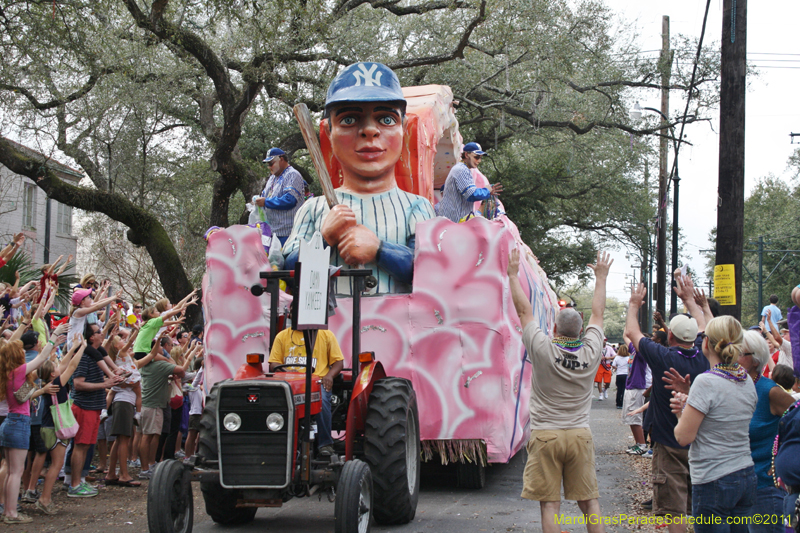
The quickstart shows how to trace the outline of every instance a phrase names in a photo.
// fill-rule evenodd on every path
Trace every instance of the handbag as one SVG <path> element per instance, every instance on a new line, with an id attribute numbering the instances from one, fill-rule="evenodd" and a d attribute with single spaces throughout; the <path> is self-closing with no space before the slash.
<path id="1" fill-rule="evenodd" d="M 56 395 L 51 395 L 52 404 L 50 408 L 56 431 L 56 436 L 60 439 L 65 440 L 70 439 L 76 436 L 80 427 L 74 416 L 72 409 L 73 400 L 69 398 L 66 402 L 59 404 Z"/>
<path id="2" fill-rule="evenodd" d="M 30 400 L 31 397 L 36 390 L 36 386 L 25 379 L 20 387 L 13 393 L 16 400 L 20 405 Z"/>
<path id="3" fill-rule="evenodd" d="M 171 409 L 176 409 L 180 408 L 183 404 L 184 400 L 183 392 L 180 386 L 176 383 L 175 379 L 170 382 L 170 394 L 169 405 Z"/>

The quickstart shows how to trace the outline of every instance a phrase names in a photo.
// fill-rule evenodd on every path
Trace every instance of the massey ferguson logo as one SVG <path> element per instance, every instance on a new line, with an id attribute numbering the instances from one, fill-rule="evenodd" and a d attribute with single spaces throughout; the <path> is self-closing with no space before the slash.
<path id="1" fill-rule="evenodd" d="M 257 403 L 261 395 L 257 394 L 248 394 L 247 397 L 247 402 L 251 404 L 253 404 Z"/>
<path id="2" fill-rule="evenodd" d="M 305 394 L 298 394 L 293 396 L 294 405 L 301 405 L 305 403 Z M 311 402 L 316 402 L 321 400 L 321 396 L 319 392 L 312 392 L 311 397 Z"/>

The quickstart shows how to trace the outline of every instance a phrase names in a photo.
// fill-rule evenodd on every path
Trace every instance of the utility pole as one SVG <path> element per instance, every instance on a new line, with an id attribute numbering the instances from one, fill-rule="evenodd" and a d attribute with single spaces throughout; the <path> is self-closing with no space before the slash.
<path id="1" fill-rule="evenodd" d="M 744 196 L 745 118 L 747 9 L 747 0 L 723 0 L 721 59 L 719 149 L 719 163 L 717 219 L 716 266 L 733 264 L 735 287 L 735 302 L 721 306 L 721 313 L 741 319 L 741 292 L 743 249 Z"/>
<path id="2" fill-rule="evenodd" d="M 656 310 L 666 314 L 666 268 L 667 264 L 666 247 L 666 218 L 668 170 L 668 143 L 666 126 L 669 122 L 669 89 L 671 74 L 671 65 L 669 16 L 662 16 L 662 49 L 660 59 L 661 79 L 662 89 L 661 100 L 662 126 L 660 142 L 659 159 L 658 231 L 657 236 L 657 297 Z"/>
<path id="3" fill-rule="evenodd" d="M 763 307 L 763 263 L 764 241 L 763 236 L 758 236 L 758 246 L 757 250 L 758 256 L 758 305 L 757 309 L 760 311 Z"/>

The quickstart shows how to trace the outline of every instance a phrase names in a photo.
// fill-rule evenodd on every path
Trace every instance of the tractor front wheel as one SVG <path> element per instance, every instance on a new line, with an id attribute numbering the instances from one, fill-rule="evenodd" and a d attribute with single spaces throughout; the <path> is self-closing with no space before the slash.
<path id="1" fill-rule="evenodd" d="M 358 459 L 354 459 L 345 463 L 341 473 L 337 487 L 337 493 L 335 503 L 335 533 L 369 533 L 373 509 L 373 486 L 371 473 L 368 465 Z"/>
<path id="2" fill-rule="evenodd" d="M 148 487 L 147 498 L 147 508 L 148 528 L 151 533 L 191 533 L 193 525 L 193 504 L 190 473 L 179 460 L 165 460 L 158 464 Z"/>
<path id="3" fill-rule="evenodd" d="M 406 524 L 414 518 L 418 501 L 421 469 L 419 421 L 416 396 L 410 381 L 399 378 L 385 378 L 375 382 L 369 398 L 368 410 L 365 422 L 365 436 L 364 457 L 372 472 L 374 483 L 374 515 L 377 522 L 383 524 Z"/>

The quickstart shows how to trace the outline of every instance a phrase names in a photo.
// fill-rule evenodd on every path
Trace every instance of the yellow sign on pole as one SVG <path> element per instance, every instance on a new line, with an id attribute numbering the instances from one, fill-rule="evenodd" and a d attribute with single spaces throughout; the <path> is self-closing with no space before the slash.
<path id="1" fill-rule="evenodd" d="M 713 297 L 723 306 L 730 305 L 736 305 L 735 269 L 733 264 L 728 264 L 724 265 L 716 265 L 714 268 L 714 293 Z"/>

